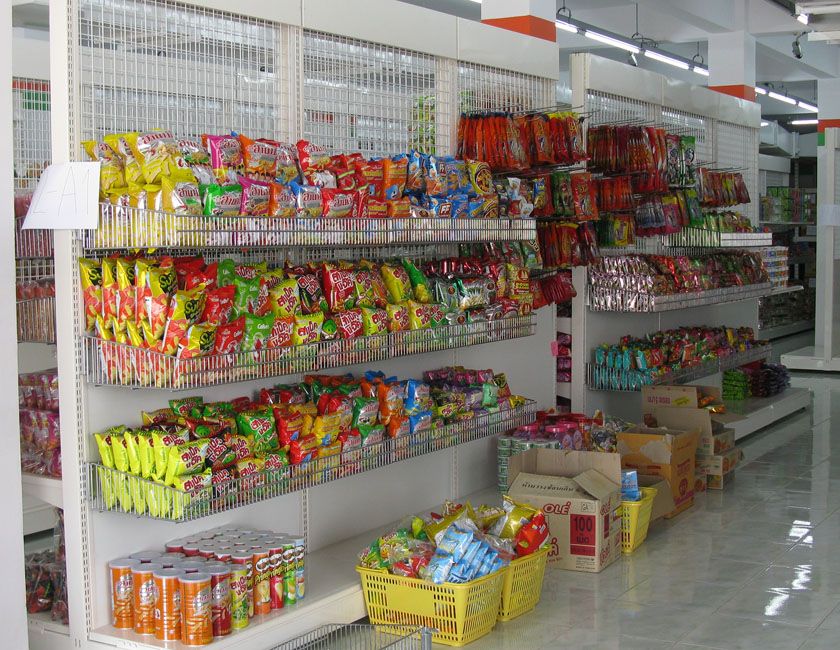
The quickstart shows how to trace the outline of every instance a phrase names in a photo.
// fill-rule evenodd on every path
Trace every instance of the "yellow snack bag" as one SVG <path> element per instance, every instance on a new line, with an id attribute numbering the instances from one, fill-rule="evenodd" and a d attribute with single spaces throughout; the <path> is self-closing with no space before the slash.
<path id="1" fill-rule="evenodd" d="M 139 162 L 135 156 L 125 136 L 130 134 L 110 134 L 105 136 L 104 141 L 123 161 L 124 174 L 126 185 L 141 185 L 144 181 L 143 172 Z"/>
<path id="2" fill-rule="evenodd" d="M 108 192 L 114 188 L 125 186 L 126 183 L 123 162 L 122 158 L 108 145 L 104 142 L 88 141 L 83 141 L 82 145 L 91 160 L 100 162 L 100 194 L 103 199 Z"/>
<path id="3" fill-rule="evenodd" d="M 187 170 L 179 170 L 177 174 L 161 178 L 161 209 L 166 212 L 196 216 L 201 215 L 203 210 L 199 188 L 192 173 Z"/>
<path id="4" fill-rule="evenodd" d="M 172 154 L 176 149 L 176 142 L 173 134 L 167 131 L 138 133 L 134 132 L 125 134 L 125 139 L 140 167 L 146 183 L 153 184 L 159 183 L 161 178 L 169 174 L 173 165 Z"/>

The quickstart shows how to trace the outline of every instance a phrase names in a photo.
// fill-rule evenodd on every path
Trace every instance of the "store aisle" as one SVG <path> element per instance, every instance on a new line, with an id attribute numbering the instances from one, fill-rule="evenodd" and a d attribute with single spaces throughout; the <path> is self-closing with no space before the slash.
<path id="1" fill-rule="evenodd" d="M 540 606 L 533 612 L 507 624 L 499 624 L 490 636 L 473 644 L 482 650 L 533 648 L 574 648 L 578 650 L 642 650 L 715 648 L 725 650 L 836 650 L 840 633 L 840 377 L 797 374 L 792 384 L 813 388 L 815 400 L 812 412 L 801 413 L 741 443 L 746 457 L 732 484 L 723 492 L 711 491 L 699 496 L 693 509 L 671 521 L 655 523 L 644 546 L 598 574 L 548 570 Z"/>

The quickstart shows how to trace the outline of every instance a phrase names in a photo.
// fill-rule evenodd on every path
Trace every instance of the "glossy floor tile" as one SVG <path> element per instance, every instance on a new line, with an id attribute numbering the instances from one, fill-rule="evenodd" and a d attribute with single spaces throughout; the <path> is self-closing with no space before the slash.
<path id="1" fill-rule="evenodd" d="M 498 623 L 493 633 L 469 646 L 483 650 L 571 648 L 583 650 L 658 650 L 668 648 L 686 650 L 819 650 L 840 648 L 840 376 L 794 374 L 793 384 L 812 388 L 815 406 L 740 442 L 746 458 L 728 489 L 699 495 L 693 508 L 674 519 L 654 523 L 644 545 L 598 574 L 547 570 L 541 603 L 534 611 L 508 623 Z"/>

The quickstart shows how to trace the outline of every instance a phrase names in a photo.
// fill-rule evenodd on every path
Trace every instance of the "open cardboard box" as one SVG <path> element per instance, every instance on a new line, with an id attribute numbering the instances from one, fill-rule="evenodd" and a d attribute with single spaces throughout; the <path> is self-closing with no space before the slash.
<path id="1" fill-rule="evenodd" d="M 707 409 L 672 407 L 649 407 L 646 403 L 644 412 L 646 425 L 664 427 L 672 429 L 697 430 L 698 434 L 697 455 L 712 455 L 721 453 L 735 447 L 734 429 L 725 429 L 723 424 L 712 418 L 710 413 Z"/>
<path id="2" fill-rule="evenodd" d="M 516 500 L 539 507 L 543 510 L 549 525 L 551 549 L 548 558 L 549 565 L 559 568 L 597 573 L 621 556 L 621 460 L 618 454 L 550 449 L 532 449 L 510 457 L 508 469 L 509 495 Z"/>
<path id="3" fill-rule="evenodd" d="M 692 385 L 647 385 L 642 387 L 642 407 L 643 413 L 649 413 L 651 408 L 661 407 L 700 408 L 701 398 L 713 398 L 713 403 L 722 403 L 721 392 L 717 387 Z"/>
<path id="4" fill-rule="evenodd" d="M 646 487 L 655 488 L 657 492 L 652 508 L 650 522 L 652 523 L 664 517 L 675 508 L 674 501 L 668 481 L 658 476 L 639 474 L 638 479 L 640 487 Z"/>

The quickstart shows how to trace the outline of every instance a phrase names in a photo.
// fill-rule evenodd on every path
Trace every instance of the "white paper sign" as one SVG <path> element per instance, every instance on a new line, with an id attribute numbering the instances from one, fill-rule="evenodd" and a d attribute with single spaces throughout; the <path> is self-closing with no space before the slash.
<path id="1" fill-rule="evenodd" d="M 69 162 L 52 164 L 41 175 L 23 225 L 22 229 L 95 229 L 98 225 L 98 203 L 100 162 Z"/>

